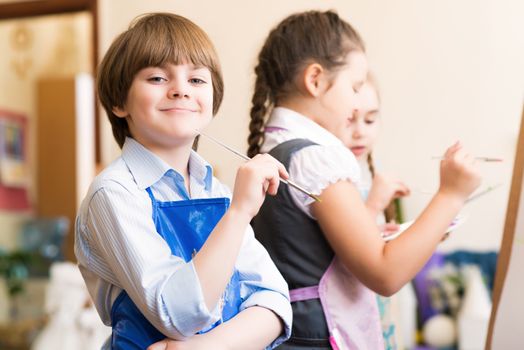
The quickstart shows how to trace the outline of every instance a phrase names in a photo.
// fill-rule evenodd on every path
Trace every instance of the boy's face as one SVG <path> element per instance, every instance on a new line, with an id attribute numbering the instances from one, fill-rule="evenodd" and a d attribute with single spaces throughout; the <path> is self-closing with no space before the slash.
<path id="1" fill-rule="evenodd" d="M 148 67 L 141 70 L 135 76 L 128 93 L 126 103 L 123 108 L 115 107 L 114 112 L 117 116 L 126 118 L 133 138 L 152 151 L 163 151 L 182 146 L 191 146 L 198 130 L 203 128 L 212 120 L 213 102 L 213 89 L 211 72 L 205 67 L 197 67 L 190 64 L 182 64 L 178 65 L 168 64 L 163 67 Z"/>
<path id="2" fill-rule="evenodd" d="M 359 160 L 365 160 L 372 149 L 377 138 L 379 129 L 379 100 L 375 89 L 370 83 L 365 83 L 358 92 L 358 98 L 359 100 L 358 107 L 349 122 L 347 130 L 347 137 L 345 137 L 344 142 Z"/>

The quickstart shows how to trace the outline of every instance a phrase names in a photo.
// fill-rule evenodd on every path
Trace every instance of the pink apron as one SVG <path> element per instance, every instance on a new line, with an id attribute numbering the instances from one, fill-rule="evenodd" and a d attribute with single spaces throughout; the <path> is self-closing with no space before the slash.
<path id="1" fill-rule="evenodd" d="M 291 302 L 307 300 L 319 298 L 324 312 L 330 336 L 329 341 L 333 350 L 373 350 L 384 349 L 383 337 L 375 293 L 367 288 L 342 265 L 335 256 L 323 275 L 318 286 L 314 286 L 295 289 L 290 291 Z"/>

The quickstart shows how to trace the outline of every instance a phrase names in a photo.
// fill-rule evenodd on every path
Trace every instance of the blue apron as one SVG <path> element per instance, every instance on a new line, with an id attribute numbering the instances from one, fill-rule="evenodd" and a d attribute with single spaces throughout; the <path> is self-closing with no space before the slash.
<path id="1" fill-rule="evenodd" d="M 156 201 L 150 188 L 147 188 L 153 207 L 153 218 L 158 233 L 168 244 L 173 255 L 179 256 L 187 262 L 191 260 L 194 254 L 199 251 L 211 232 L 228 208 L 230 202 L 228 198 L 220 198 L 198 199 L 164 202 Z M 111 348 L 114 350 L 119 349 L 145 349 L 150 345 L 167 337 L 153 326 L 142 314 L 124 290 L 123 290 L 114 303 L 111 310 L 112 330 Z M 228 320 L 238 313 L 241 304 L 239 278 L 236 269 L 222 297 L 222 318 L 213 325 L 198 333 L 207 332 L 219 324 Z"/>

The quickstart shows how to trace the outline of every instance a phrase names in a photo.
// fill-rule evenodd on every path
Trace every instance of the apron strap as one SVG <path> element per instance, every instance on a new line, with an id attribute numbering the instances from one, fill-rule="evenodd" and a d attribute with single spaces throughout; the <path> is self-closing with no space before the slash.
<path id="1" fill-rule="evenodd" d="M 149 188 L 146 188 L 146 190 L 149 195 L 149 198 L 150 196 L 152 202 L 155 203 L 156 203 L 156 200 L 152 192 L 151 187 L 147 187 Z"/>
<path id="2" fill-rule="evenodd" d="M 292 302 L 308 300 L 314 299 L 318 299 L 319 297 L 319 286 L 317 285 L 315 286 L 305 287 L 301 288 L 293 289 L 289 291 L 290 297 L 290 301 Z"/>

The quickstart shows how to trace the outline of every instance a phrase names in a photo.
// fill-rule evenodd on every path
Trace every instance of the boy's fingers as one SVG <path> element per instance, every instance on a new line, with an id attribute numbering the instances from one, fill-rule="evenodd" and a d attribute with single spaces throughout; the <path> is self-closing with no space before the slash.
<path id="1" fill-rule="evenodd" d="M 267 193 L 271 194 L 272 195 L 276 195 L 276 193 L 277 193 L 280 181 L 279 177 L 279 173 L 275 173 L 267 179 L 267 181 L 269 184 L 268 188 L 267 189 Z"/>
<path id="2" fill-rule="evenodd" d="M 166 338 L 165 340 L 158 342 L 148 347 L 147 350 L 166 350 L 168 347 L 168 341 Z"/>
<path id="3" fill-rule="evenodd" d="M 282 163 L 272 156 L 268 154 L 267 153 L 267 157 L 277 166 L 278 170 L 279 176 L 285 179 L 289 178 L 289 175 L 286 169 Z"/>
<path id="4" fill-rule="evenodd" d="M 289 178 L 289 174 L 286 169 L 282 163 L 278 162 L 278 169 L 280 177 L 284 178 L 282 179 L 287 179 Z"/>
<path id="5" fill-rule="evenodd" d="M 268 190 L 270 186 L 269 181 L 265 180 L 263 184 L 263 192 L 266 193 L 267 193 Z"/>
<path id="6" fill-rule="evenodd" d="M 259 154 L 253 158 L 257 162 L 254 169 L 261 175 L 265 178 L 263 186 L 263 190 L 264 192 L 272 195 L 276 195 L 279 186 L 280 178 L 287 179 L 289 178 L 289 175 L 283 164 L 270 155 L 268 154 Z"/>

